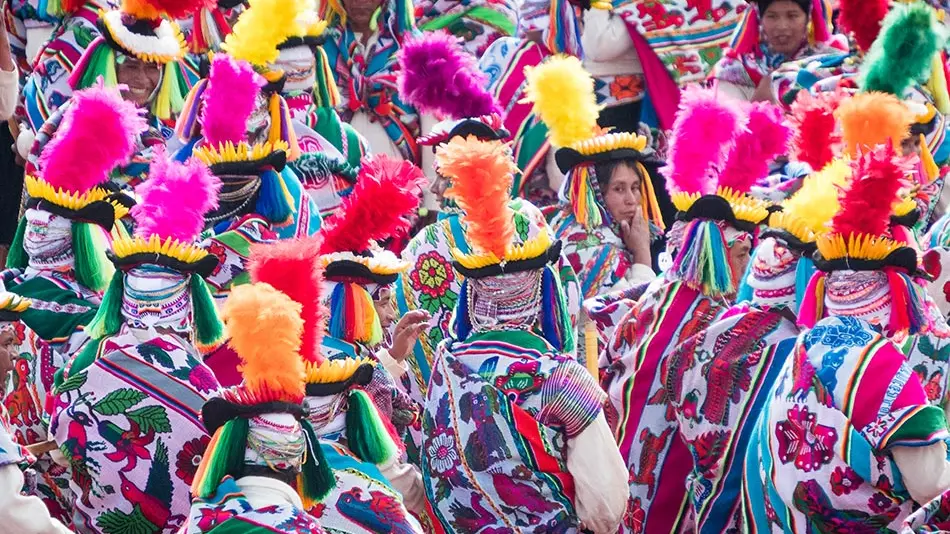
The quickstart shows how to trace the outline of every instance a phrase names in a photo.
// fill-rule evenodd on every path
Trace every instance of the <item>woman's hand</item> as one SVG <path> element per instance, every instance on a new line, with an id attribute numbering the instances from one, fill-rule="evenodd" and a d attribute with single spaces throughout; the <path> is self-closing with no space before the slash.
<path id="1" fill-rule="evenodd" d="M 430 317 L 429 313 L 423 310 L 414 310 L 407 313 L 397 322 L 394 333 L 392 346 L 389 351 L 391 357 L 397 362 L 401 364 L 408 356 L 421 333 L 427 329 Z"/>
<path id="2" fill-rule="evenodd" d="M 652 263 L 652 258 L 650 248 L 650 235 L 649 226 L 645 218 L 640 213 L 631 219 L 626 221 L 621 221 L 620 227 L 621 231 L 621 237 L 626 249 L 633 255 L 634 263 L 650 266 Z"/>

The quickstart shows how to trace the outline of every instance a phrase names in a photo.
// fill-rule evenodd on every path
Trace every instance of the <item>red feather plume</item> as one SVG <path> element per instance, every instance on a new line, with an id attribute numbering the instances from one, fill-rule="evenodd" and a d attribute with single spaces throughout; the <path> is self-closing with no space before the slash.
<path id="1" fill-rule="evenodd" d="M 871 151 L 861 154 L 851 163 L 853 177 L 849 187 L 839 190 L 839 199 L 840 209 L 831 222 L 832 231 L 843 236 L 865 234 L 877 236 L 889 236 L 890 217 L 894 203 L 898 200 L 900 190 L 906 185 L 905 180 L 909 167 L 907 159 L 897 154 L 891 144 L 877 146 Z"/>
<path id="2" fill-rule="evenodd" d="M 282 240 L 268 244 L 256 244 L 251 247 L 248 269 L 252 282 L 256 283 L 261 282 L 266 283 L 288 296 L 302 306 L 301 317 L 304 322 L 301 351 L 304 361 L 319 364 L 324 360 L 320 348 L 325 329 L 325 322 L 328 315 L 326 308 L 322 303 L 323 271 L 318 262 L 321 242 L 320 237 L 315 236 L 286 240 Z"/>
<path id="3" fill-rule="evenodd" d="M 844 95 L 840 92 L 823 92 L 815 96 L 806 91 L 802 91 L 791 106 L 791 121 L 795 129 L 792 144 L 792 159 L 807 163 L 816 171 L 820 170 L 832 160 L 839 151 L 842 139 L 834 113 Z"/>
<path id="4" fill-rule="evenodd" d="M 377 241 L 402 235 L 408 231 L 410 223 L 406 216 L 418 208 L 420 201 L 420 188 L 424 187 L 426 180 L 422 171 L 411 163 L 384 155 L 372 155 L 363 160 L 356 184 L 350 194 L 345 198 L 335 214 L 327 220 L 321 232 L 324 239 L 319 253 L 324 254 L 347 251 L 357 253 L 368 249 L 371 241 Z"/>
<path id="5" fill-rule="evenodd" d="M 840 11 L 838 22 L 842 29 L 852 34 L 856 43 L 861 50 L 867 52 L 879 34 L 882 26 L 882 22 L 889 12 L 889 0 L 840 0 Z"/>

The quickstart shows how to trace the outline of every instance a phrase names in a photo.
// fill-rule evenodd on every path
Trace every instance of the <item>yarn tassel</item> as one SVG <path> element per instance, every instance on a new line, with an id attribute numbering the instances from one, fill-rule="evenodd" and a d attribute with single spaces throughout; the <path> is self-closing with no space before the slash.
<path id="1" fill-rule="evenodd" d="M 926 317 L 923 311 L 923 305 L 916 290 L 916 286 L 908 276 L 891 268 L 885 268 L 892 300 L 891 311 L 888 327 L 888 335 L 894 335 L 900 332 L 906 332 L 911 335 L 919 334 L 926 324 Z"/>
<path id="2" fill-rule="evenodd" d="M 609 217 L 604 209 L 597 201 L 595 187 L 590 180 L 593 178 L 590 165 L 582 165 L 570 172 L 566 178 L 570 180 L 569 197 L 574 215 L 578 223 L 588 229 L 596 228 L 605 224 Z"/>
<path id="3" fill-rule="evenodd" d="M 329 307 L 330 319 L 328 327 L 328 335 L 335 338 L 343 340 L 347 338 L 345 327 L 347 322 L 345 316 L 347 309 L 345 304 L 346 298 L 346 283 L 337 283 L 333 289 L 329 303 Z"/>
<path id="4" fill-rule="evenodd" d="M 358 389 L 352 389 L 348 396 L 348 404 L 345 418 L 347 443 L 351 451 L 362 460 L 377 465 L 383 465 L 395 458 L 400 452 L 395 440 L 386 426 L 381 415 L 371 398 L 365 391 Z"/>
<path id="5" fill-rule="evenodd" d="M 807 328 L 812 328 L 824 315 L 825 273 L 817 271 L 812 277 L 805 292 L 799 308 L 798 321 L 799 326 Z"/>
<path id="6" fill-rule="evenodd" d="M 467 280 L 464 280 L 461 285 L 459 295 L 453 315 L 451 328 L 455 333 L 456 340 L 462 341 L 466 340 L 471 333 L 472 329 L 469 306 L 469 285 Z"/>
<path id="7" fill-rule="evenodd" d="M 725 238 L 722 231 L 715 222 L 706 220 L 693 220 L 687 229 L 683 244 L 674 261 L 673 270 L 679 279 L 708 296 L 729 295 L 734 293 L 736 289 L 731 267 L 727 259 Z"/>
<path id="8" fill-rule="evenodd" d="M 926 85 L 934 99 L 936 108 L 940 113 L 945 114 L 950 113 L 950 94 L 948 94 L 947 79 L 946 73 L 944 69 L 944 62 L 946 59 L 946 53 L 942 52 L 934 55 L 932 63 L 931 74 Z"/>
<path id="9" fill-rule="evenodd" d="M 757 257 L 759 248 L 754 248 L 744 274 L 741 279 L 739 285 L 736 298 L 736 303 L 751 303 L 754 296 L 753 288 L 749 285 L 749 281 L 752 277 L 752 269 Z"/>
<path id="10" fill-rule="evenodd" d="M 561 352 L 573 352 L 575 343 L 573 329 L 569 318 L 565 312 L 567 307 L 560 278 L 550 266 L 545 266 L 542 271 L 541 318 L 541 324 L 542 336 L 554 347 Z"/>
<path id="11" fill-rule="evenodd" d="M 645 166 L 641 162 L 636 162 L 636 166 L 640 174 L 641 194 L 644 217 L 649 221 L 653 222 L 661 231 L 666 229 L 656 196 L 651 177 Z"/>
<path id="12" fill-rule="evenodd" d="M 797 315 L 801 307 L 808 290 L 809 284 L 816 270 L 813 260 L 806 255 L 802 255 L 799 259 L 796 268 L 795 290 L 796 302 L 797 306 L 795 310 Z"/>
<path id="13" fill-rule="evenodd" d="M 97 339 L 112 335 L 118 332 L 123 322 L 123 318 L 121 310 L 124 294 L 124 272 L 116 271 L 103 295 L 102 301 L 96 314 L 85 329 L 91 339 Z"/>
<path id="14" fill-rule="evenodd" d="M 379 317 L 373 305 L 372 298 L 366 289 L 359 284 L 347 282 L 342 282 L 337 284 L 331 295 L 330 304 L 330 316 L 329 335 L 351 343 L 360 343 L 372 346 L 378 345 L 383 340 L 383 333 Z"/>
<path id="15" fill-rule="evenodd" d="M 326 460 L 318 438 L 309 420 L 302 420 L 301 425 L 307 440 L 307 455 L 298 478 L 298 490 L 304 505 L 304 510 L 310 510 L 319 502 L 326 498 L 329 493 L 335 486 L 337 481 L 334 472 Z"/>
<path id="16" fill-rule="evenodd" d="M 193 317 L 193 326 L 198 347 L 203 351 L 214 348 L 221 343 L 225 336 L 224 327 L 219 315 L 217 306 L 210 290 L 204 279 L 196 274 L 192 274 L 190 282 L 190 293 L 192 301 Z"/>
<path id="17" fill-rule="evenodd" d="M 235 478 L 239 478 L 243 475 L 245 452 L 249 428 L 249 421 L 241 416 L 229 421 L 216 430 L 197 470 L 191 488 L 193 498 L 208 498 L 215 494 L 218 486 L 225 476 L 229 475 Z"/>
<path id="18" fill-rule="evenodd" d="M 261 172 L 261 185 L 256 207 L 256 211 L 277 227 L 284 227 L 292 223 L 292 215 L 293 211 L 281 178 L 279 174 L 271 168 Z"/>
<path id="19" fill-rule="evenodd" d="M 105 290 L 109 284 L 115 270 L 112 263 L 108 259 L 105 253 L 108 246 L 105 235 L 100 231 L 99 227 L 89 223 L 73 222 L 72 227 L 72 244 L 75 257 L 75 269 L 77 281 L 82 285 L 97 292 Z"/>

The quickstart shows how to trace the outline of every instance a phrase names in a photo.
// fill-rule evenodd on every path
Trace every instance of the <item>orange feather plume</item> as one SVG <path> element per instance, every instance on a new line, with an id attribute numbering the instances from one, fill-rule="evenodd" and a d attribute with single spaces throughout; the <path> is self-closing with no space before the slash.
<path id="1" fill-rule="evenodd" d="M 856 95 L 842 102 L 834 113 L 840 125 L 846 153 L 853 158 L 857 156 L 859 151 L 865 152 L 874 148 L 875 146 L 889 142 L 895 149 L 899 147 L 902 140 L 909 135 L 909 128 L 913 120 L 913 116 L 906 106 L 893 95 L 877 92 L 870 92 Z"/>
<path id="2" fill-rule="evenodd" d="M 508 147 L 500 141 L 480 141 L 473 135 L 464 139 L 457 137 L 437 150 L 436 159 L 440 173 L 450 179 L 451 185 L 445 194 L 456 201 L 465 212 L 463 218 L 467 225 L 466 235 L 477 249 L 492 253 L 499 259 L 503 259 L 512 241 L 515 230 L 512 209 L 508 206 L 514 173 L 517 168 L 511 157 Z"/>
<path id="3" fill-rule="evenodd" d="M 223 307 L 222 317 L 230 337 L 230 344 L 241 360 L 239 370 L 244 377 L 243 388 L 251 396 L 254 403 L 277 401 L 296 403 L 302 402 L 305 390 L 305 367 L 300 353 L 303 324 L 301 317 L 301 305 L 266 283 L 238 285 L 233 289 Z"/>

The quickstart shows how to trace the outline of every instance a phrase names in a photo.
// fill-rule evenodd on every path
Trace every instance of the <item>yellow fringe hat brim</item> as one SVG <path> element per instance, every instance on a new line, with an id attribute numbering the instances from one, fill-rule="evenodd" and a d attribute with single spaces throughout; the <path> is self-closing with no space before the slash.
<path id="1" fill-rule="evenodd" d="M 207 251 L 191 243 L 184 243 L 170 237 L 163 239 L 159 236 L 153 234 L 148 240 L 140 237 L 118 239 L 112 242 L 112 250 L 117 259 L 123 259 L 138 254 L 156 254 L 171 258 L 187 264 L 196 263 L 208 255 Z"/>
<path id="2" fill-rule="evenodd" d="M 907 244 L 889 238 L 864 234 L 851 234 L 846 238 L 838 232 L 817 237 L 816 244 L 822 258 L 829 261 L 846 258 L 864 260 L 882 260 L 896 250 L 907 246 Z"/>
<path id="3" fill-rule="evenodd" d="M 551 238 L 547 231 L 541 231 L 536 236 L 522 244 L 509 247 L 505 254 L 504 258 L 499 259 L 495 253 L 476 253 L 466 254 L 456 247 L 452 249 L 453 258 L 466 269 L 473 270 L 495 265 L 506 264 L 510 262 L 530 260 L 537 258 L 546 253 L 551 244 Z"/>

